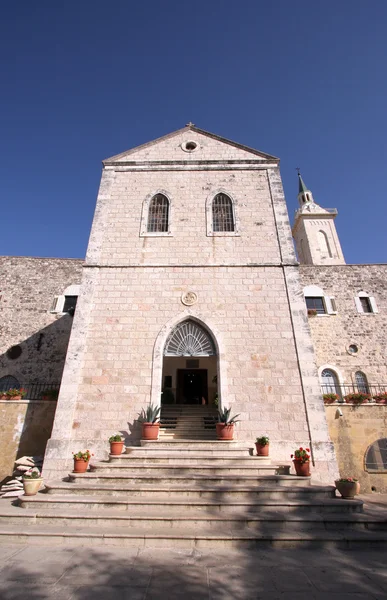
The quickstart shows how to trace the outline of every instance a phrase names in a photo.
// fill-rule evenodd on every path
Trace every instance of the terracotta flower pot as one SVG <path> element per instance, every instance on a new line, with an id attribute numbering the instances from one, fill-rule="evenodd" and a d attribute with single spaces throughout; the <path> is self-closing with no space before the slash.
<path id="1" fill-rule="evenodd" d="M 124 442 L 122 441 L 117 441 L 113 442 L 110 442 L 110 454 L 113 455 L 121 455 L 123 450 Z"/>
<path id="2" fill-rule="evenodd" d="M 296 472 L 296 475 L 299 476 L 305 477 L 310 476 L 310 465 L 309 461 L 302 463 L 299 461 L 293 460 L 294 467 Z"/>
<path id="3" fill-rule="evenodd" d="M 234 424 L 216 423 L 216 431 L 218 440 L 233 440 L 234 434 Z"/>
<path id="4" fill-rule="evenodd" d="M 160 423 L 148 423 L 144 422 L 143 424 L 142 422 L 142 439 L 147 440 L 157 440 L 159 435 L 159 431 Z"/>
<path id="5" fill-rule="evenodd" d="M 22 398 L 22 396 L 20 395 L 16 395 L 18 396 L 7 396 L 8 400 L 21 400 Z"/>
<path id="6" fill-rule="evenodd" d="M 36 495 L 40 488 L 42 484 L 43 480 L 43 478 L 39 478 L 31 479 L 33 478 L 24 479 L 23 477 L 23 481 L 24 495 L 29 496 L 31 496 Z"/>
<path id="7" fill-rule="evenodd" d="M 257 453 L 257 456 L 269 456 L 269 444 L 263 445 L 260 444 L 256 442 L 255 444 Z"/>
<path id="8" fill-rule="evenodd" d="M 336 488 L 344 499 L 353 499 L 356 495 L 360 493 L 360 482 L 341 482 L 337 480 L 335 482 Z"/>
<path id="9" fill-rule="evenodd" d="M 0 400 L 7 400 L 7 398 L 8 398 L 6 394 L 0 394 Z"/>
<path id="10" fill-rule="evenodd" d="M 85 473 L 87 470 L 89 465 L 89 461 L 86 461 L 82 459 L 74 459 L 74 467 L 73 472 L 76 473 Z"/>

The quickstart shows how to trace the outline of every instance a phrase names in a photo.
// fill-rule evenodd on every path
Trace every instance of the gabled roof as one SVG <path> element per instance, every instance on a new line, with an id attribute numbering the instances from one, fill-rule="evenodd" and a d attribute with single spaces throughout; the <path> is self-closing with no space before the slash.
<path id="1" fill-rule="evenodd" d="M 222 143 L 226 144 L 243 151 L 256 156 L 263 160 L 279 162 L 279 158 L 276 157 L 263 152 L 238 143 L 218 135 L 208 132 L 197 127 L 191 123 L 189 123 L 184 127 L 161 137 L 141 145 L 109 158 L 103 160 L 103 164 L 110 164 L 118 161 L 122 162 L 122 159 L 128 157 L 129 162 L 131 160 L 130 156 L 133 154 L 157 144 L 173 138 L 174 137 L 189 132 L 194 132 Z"/>

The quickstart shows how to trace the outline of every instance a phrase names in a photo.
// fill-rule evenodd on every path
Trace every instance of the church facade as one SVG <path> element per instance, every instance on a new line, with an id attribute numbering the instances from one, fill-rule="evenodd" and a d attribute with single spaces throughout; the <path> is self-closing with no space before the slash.
<path id="1" fill-rule="evenodd" d="M 320 208 L 299 175 L 299 209 L 291 232 L 277 158 L 207 132 L 189 124 L 183 129 L 104 161 L 100 189 L 85 263 L 69 262 L 66 276 L 57 281 L 54 301 L 46 311 L 51 325 L 61 322 L 72 325 L 52 432 L 47 445 L 44 468 L 46 478 L 67 474 L 74 450 L 89 448 L 98 459 L 106 456 L 108 437 L 116 431 L 124 432 L 127 445 L 140 443 L 139 412 L 150 403 L 201 404 L 229 407 L 238 415 L 237 441 L 251 447 L 258 435 L 268 434 L 272 459 L 286 462 L 298 446 L 311 448 L 314 479 L 331 483 L 338 473 L 336 454 L 344 434 L 345 420 L 336 416 L 338 403 L 325 408 L 322 392 L 338 392 L 341 401 L 346 394 L 345 385 L 357 390 L 387 381 L 384 354 L 386 265 L 375 265 L 370 268 L 346 265 L 334 224 L 335 210 Z M 374 409 L 374 421 L 383 429 L 385 406 L 343 406 L 338 411 Z M 0 362 L 0 378 L 12 376 L 10 363 L 4 353 Z M 355 470 L 359 461 L 345 457 L 338 462 Z M 19 378 L 39 378 L 39 372 L 24 374 L 19 362 Z M 74 318 L 65 308 L 78 296 Z M 6 340 L 8 347 L 23 340 L 22 331 L 18 338 Z M 293 247 L 294 236 L 299 261 Z"/>

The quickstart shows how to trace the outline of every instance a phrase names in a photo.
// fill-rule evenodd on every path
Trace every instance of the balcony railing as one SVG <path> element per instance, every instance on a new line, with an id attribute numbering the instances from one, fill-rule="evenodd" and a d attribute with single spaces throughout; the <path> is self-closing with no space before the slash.
<path id="1" fill-rule="evenodd" d="M 371 401 L 373 401 L 374 397 L 387 392 L 387 384 L 358 384 L 360 385 L 352 384 L 333 384 L 325 384 L 321 385 L 321 390 L 322 394 L 337 394 L 339 397 L 339 402 L 345 402 L 345 398 L 348 394 L 359 393 L 369 394 L 371 397 Z"/>
<path id="2" fill-rule="evenodd" d="M 60 383 L 20 383 L 14 386 L 18 389 L 22 389 L 26 391 L 24 399 L 31 400 L 49 400 L 56 401 L 59 393 Z M 8 386 L 2 389 L 0 385 L 0 395 L 2 391 L 4 394 L 9 388 L 9 384 Z"/>

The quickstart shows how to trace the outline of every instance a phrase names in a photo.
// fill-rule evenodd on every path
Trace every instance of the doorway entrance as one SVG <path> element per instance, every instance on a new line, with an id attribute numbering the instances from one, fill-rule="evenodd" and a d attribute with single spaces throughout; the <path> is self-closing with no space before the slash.
<path id="1" fill-rule="evenodd" d="M 208 373 L 207 369 L 197 369 L 193 370 L 185 369 L 177 369 L 177 376 L 176 404 L 182 404 L 199 405 L 208 403 Z"/>

